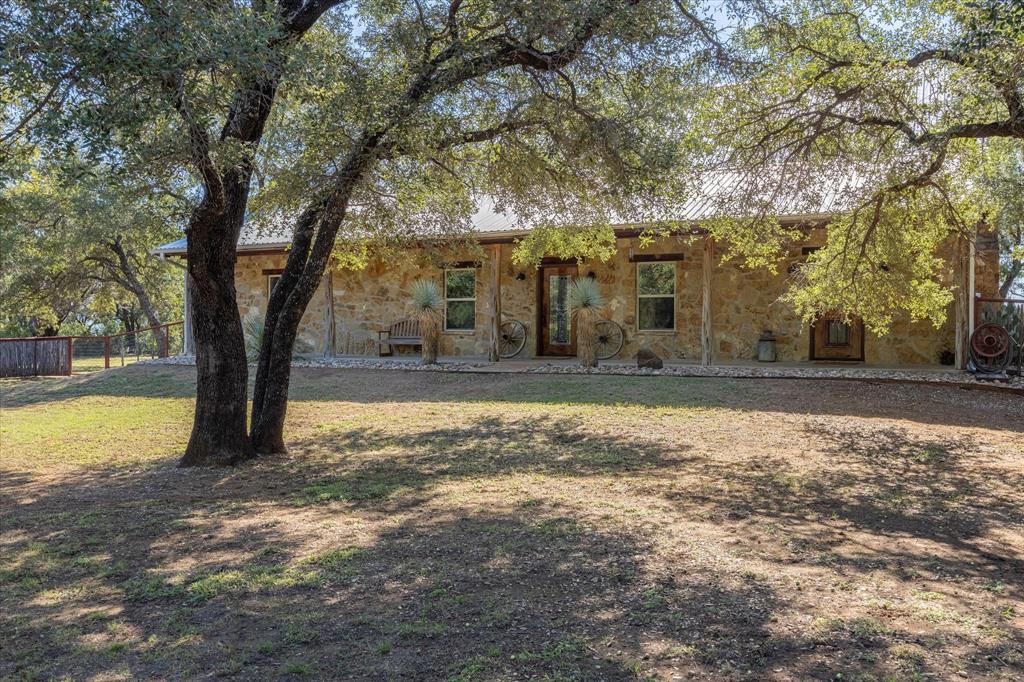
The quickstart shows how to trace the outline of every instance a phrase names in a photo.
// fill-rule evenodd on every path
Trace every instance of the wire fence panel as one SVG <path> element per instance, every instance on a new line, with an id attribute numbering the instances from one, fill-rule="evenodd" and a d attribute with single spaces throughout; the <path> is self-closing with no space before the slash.
<path id="1" fill-rule="evenodd" d="M 107 337 L 109 346 L 107 353 L 110 367 L 122 366 L 143 360 L 179 355 L 182 351 L 182 323 L 171 324 L 123 333 Z"/>
<path id="2" fill-rule="evenodd" d="M 105 357 L 106 339 L 109 337 L 101 336 L 84 337 L 80 336 L 73 339 L 73 373 L 81 373 L 101 370 L 106 367 Z"/>
<path id="3" fill-rule="evenodd" d="M 0 339 L 0 377 L 52 375 L 71 375 L 71 337 L 34 337 L 25 339 Z"/>

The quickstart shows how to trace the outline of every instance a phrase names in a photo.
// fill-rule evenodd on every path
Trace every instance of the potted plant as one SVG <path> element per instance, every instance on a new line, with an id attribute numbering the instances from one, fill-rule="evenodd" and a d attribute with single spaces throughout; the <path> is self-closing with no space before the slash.
<path id="1" fill-rule="evenodd" d="M 440 330 L 440 320 L 442 304 L 442 298 L 437 284 L 428 280 L 417 280 L 412 285 L 412 299 L 413 307 L 419 323 L 419 329 L 422 340 L 422 351 L 421 360 L 422 364 L 437 364 L 437 359 Z"/>
<path id="2" fill-rule="evenodd" d="M 577 356 L 581 367 L 591 368 L 597 366 L 597 342 L 595 325 L 600 318 L 599 310 L 604 307 L 605 301 L 596 280 L 588 277 L 572 281 L 569 291 L 569 303 L 575 320 L 577 339 Z"/>

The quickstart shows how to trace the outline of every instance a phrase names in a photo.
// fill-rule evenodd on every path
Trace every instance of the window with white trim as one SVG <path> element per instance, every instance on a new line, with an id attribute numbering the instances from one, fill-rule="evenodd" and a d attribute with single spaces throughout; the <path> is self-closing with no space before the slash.
<path id="1" fill-rule="evenodd" d="M 475 268 L 461 268 L 457 269 L 445 269 L 444 274 L 445 320 L 445 331 L 473 331 L 475 327 L 475 299 L 476 272 Z"/>
<path id="2" fill-rule="evenodd" d="M 281 274 L 271 274 L 267 276 L 267 296 L 268 300 L 274 288 L 280 280 L 282 276 Z"/>
<path id="3" fill-rule="evenodd" d="M 671 331 L 675 329 L 676 289 L 676 262 L 651 262 L 637 264 L 637 331 Z"/>

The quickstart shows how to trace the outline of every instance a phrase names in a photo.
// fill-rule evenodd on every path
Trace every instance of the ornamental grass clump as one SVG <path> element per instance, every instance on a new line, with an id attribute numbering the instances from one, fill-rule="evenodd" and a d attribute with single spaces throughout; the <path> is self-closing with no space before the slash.
<path id="1" fill-rule="evenodd" d="M 422 364 L 436 364 L 438 350 L 440 330 L 440 318 L 443 301 L 438 286 L 434 282 L 426 280 L 417 280 L 412 285 L 412 304 L 418 319 L 420 332 L 422 339 L 422 351 L 421 360 Z"/>
<path id="2" fill-rule="evenodd" d="M 577 338 L 577 355 L 579 362 L 582 367 L 592 368 L 597 366 L 596 348 L 597 342 L 595 325 L 600 318 L 600 309 L 604 307 L 605 301 L 598 284 L 593 278 L 575 279 L 570 285 L 569 294 L 569 304 L 575 319 Z"/>

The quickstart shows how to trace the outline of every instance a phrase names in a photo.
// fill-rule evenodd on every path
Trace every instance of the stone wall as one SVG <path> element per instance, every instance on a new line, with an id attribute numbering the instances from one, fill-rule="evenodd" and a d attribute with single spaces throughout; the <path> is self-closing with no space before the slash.
<path id="1" fill-rule="evenodd" d="M 639 347 L 647 345 L 664 358 L 698 360 L 699 356 L 702 295 L 702 243 L 698 237 L 665 237 L 643 250 L 636 238 L 620 238 L 617 254 L 607 262 L 586 262 L 579 266 L 580 277 L 593 272 L 608 300 L 607 315 L 625 328 L 626 340 L 619 358 L 632 359 Z M 788 266 L 805 260 L 800 248 L 821 244 L 825 235 L 813 232 L 804 244 L 793 246 L 776 275 L 763 270 L 749 270 L 734 262 L 722 262 L 717 254 L 711 288 L 715 355 L 718 360 L 755 359 L 757 340 L 763 329 L 774 331 L 779 361 L 808 360 L 810 329 L 780 299 L 788 285 Z M 412 313 L 408 295 L 413 280 L 434 279 L 443 292 L 443 269 L 411 257 L 405 262 L 386 266 L 378 263 L 358 272 L 335 269 L 331 274 L 337 355 L 377 355 L 377 331 Z M 446 356 L 486 357 L 489 344 L 489 320 L 492 296 L 489 257 L 499 247 L 502 319 L 519 319 L 527 327 L 527 343 L 520 357 L 534 357 L 537 351 L 537 304 L 538 272 L 512 263 L 512 244 L 498 247 L 484 247 L 488 255 L 476 270 L 476 324 L 474 332 L 444 332 L 439 352 Z M 630 261 L 631 254 L 675 254 L 676 275 L 676 329 L 664 332 L 637 332 L 636 264 Z M 895 322 L 891 332 L 882 338 L 868 333 L 865 340 L 865 359 L 870 364 L 936 364 L 941 350 L 953 348 L 954 313 L 951 305 L 947 322 L 936 330 L 930 323 Z M 267 299 L 267 272 L 284 267 L 284 254 L 239 257 L 237 284 L 242 317 L 264 313 Z M 304 316 L 300 333 L 301 353 L 324 353 L 327 304 L 326 279 Z"/>

